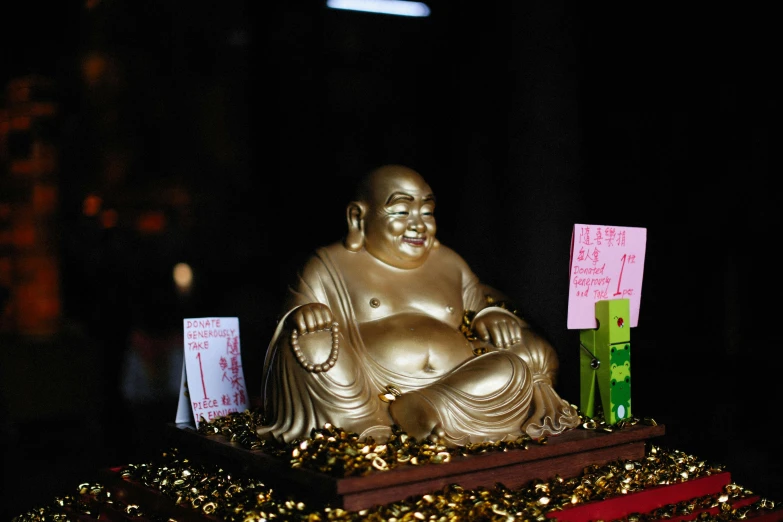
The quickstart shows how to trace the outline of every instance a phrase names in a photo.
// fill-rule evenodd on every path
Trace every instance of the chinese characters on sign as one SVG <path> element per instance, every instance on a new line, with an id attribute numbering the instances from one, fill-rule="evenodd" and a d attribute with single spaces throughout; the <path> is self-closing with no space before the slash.
<path id="1" fill-rule="evenodd" d="M 247 410 L 248 400 L 241 362 L 240 340 L 238 318 L 232 317 L 213 317 L 184 319 L 184 360 L 181 391 L 176 419 L 176 423 L 187 423 L 194 421 L 197 429 L 200 422 L 208 422 L 235 412 L 241 412 Z"/>
<path id="2" fill-rule="evenodd" d="M 646 228 L 575 224 L 572 234 L 570 268 L 568 312 L 568 329 L 591 329 L 597 327 L 595 316 L 595 303 L 600 300 L 628 299 L 630 303 L 630 326 L 635 327 L 638 323 L 646 243 Z"/>

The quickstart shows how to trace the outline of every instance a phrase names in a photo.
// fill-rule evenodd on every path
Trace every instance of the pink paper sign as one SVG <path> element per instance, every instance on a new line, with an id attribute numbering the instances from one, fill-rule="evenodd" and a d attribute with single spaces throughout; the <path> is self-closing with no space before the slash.
<path id="1" fill-rule="evenodd" d="M 572 232 L 570 263 L 569 296 L 567 325 L 568 329 L 589 329 L 597 327 L 595 316 L 595 303 L 600 300 L 629 299 L 630 311 L 630 324 L 633 328 L 638 324 L 646 243 L 646 228 L 576 224 Z"/>

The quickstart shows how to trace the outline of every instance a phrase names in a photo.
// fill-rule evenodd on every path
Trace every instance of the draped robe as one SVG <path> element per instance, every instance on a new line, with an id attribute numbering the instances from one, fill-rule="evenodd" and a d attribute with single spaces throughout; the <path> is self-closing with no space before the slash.
<path id="1" fill-rule="evenodd" d="M 379 398 L 391 387 L 427 404 L 449 445 L 516 438 L 525 432 L 534 437 L 561 432 L 578 424 L 579 418 L 573 407 L 553 390 L 559 361 L 553 348 L 515 316 L 524 326 L 522 343 L 509 349 L 497 349 L 487 343 L 469 342 L 459 329 L 465 309 L 477 312 L 476 319 L 489 310 L 503 295 L 480 281 L 457 253 L 443 245 L 431 251 L 424 268 L 408 270 L 390 268 L 364 251 L 352 252 L 339 243 L 318 249 L 299 272 L 297 283 L 290 287 L 282 314 L 266 354 L 262 379 L 265 423 L 258 432 L 286 442 L 310 436 L 311 430 L 323 427 L 327 423 L 378 441 L 387 438 L 395 421 L 387 402 Z M 328 305 L 340 332 L 337 364 L 327 372 L 309 372 L 300 364 L 290 345 L 290 328 L 285 319 L 300 306 L 315 302 Z M 298 337 L 307 353 L 306 342 L 323 344 L 319 354 L 327 352 L 333 337 L 326 331 Z M 431 353 L 434 368 L 412 369 L 407 365 L 425 352 Z M 480 343 L 486 352 L 475 356 L 473 348 Z M 381 289 L 373 288 L 380 281 Z"/>

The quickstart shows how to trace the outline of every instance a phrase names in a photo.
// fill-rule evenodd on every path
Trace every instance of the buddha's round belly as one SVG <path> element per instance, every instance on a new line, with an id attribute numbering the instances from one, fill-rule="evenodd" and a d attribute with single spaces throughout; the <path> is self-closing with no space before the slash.
<path id="1" fill-rule="evenodd" d="M 361 325 L 360 330 L 366 347 L 372 357 L 382 365 L 395 372 L 412 376 L 425 376 L 432 377 L 446 373 L 465 360 L 473 356 L 471 345 L 457 327 L 449 325 L 425 314 L 406 313 L 392 316 Z"/>

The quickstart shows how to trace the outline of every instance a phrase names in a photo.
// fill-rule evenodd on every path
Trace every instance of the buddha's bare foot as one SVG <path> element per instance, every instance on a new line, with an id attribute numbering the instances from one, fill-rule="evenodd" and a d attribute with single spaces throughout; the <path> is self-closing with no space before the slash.
<path id="1" fill-rule="evenodd" d="M 440 444 L 445 443 L 445 431 L 442 426 L 441 423 L 437 423 L 433 428 L 429 436 L 428 435 L 428 440 L 433 443 Z"/>
<path id="2" fill-rule="evenodd" d="M 436 432 L 441 436 L 445 435 L 437 410 L 432 405 L 422 394 L 415 392 L 409 392 L 403 394 L 390 404 L 389 411 L 394 421 L 404 432 L 418 440 L 425 440 Z"/>
<path id="3" fill-rule="evenodd" d="M 262 426 L 256 429 L 256 434 L 260 440 L 268 442 L 277 442 L 271 429 L 267 426 Z"/>
<path id="4" fill-rule="evenodd" d="M 392 433 L 392 430 L 390 426 L 376 425 L 378 426 L 373 426 L 365 430 L 359 435 L 359 440 L 367 441 L 370 437 L 373 441 L 382 443 L 387 441 L 390 437 Z"/>

